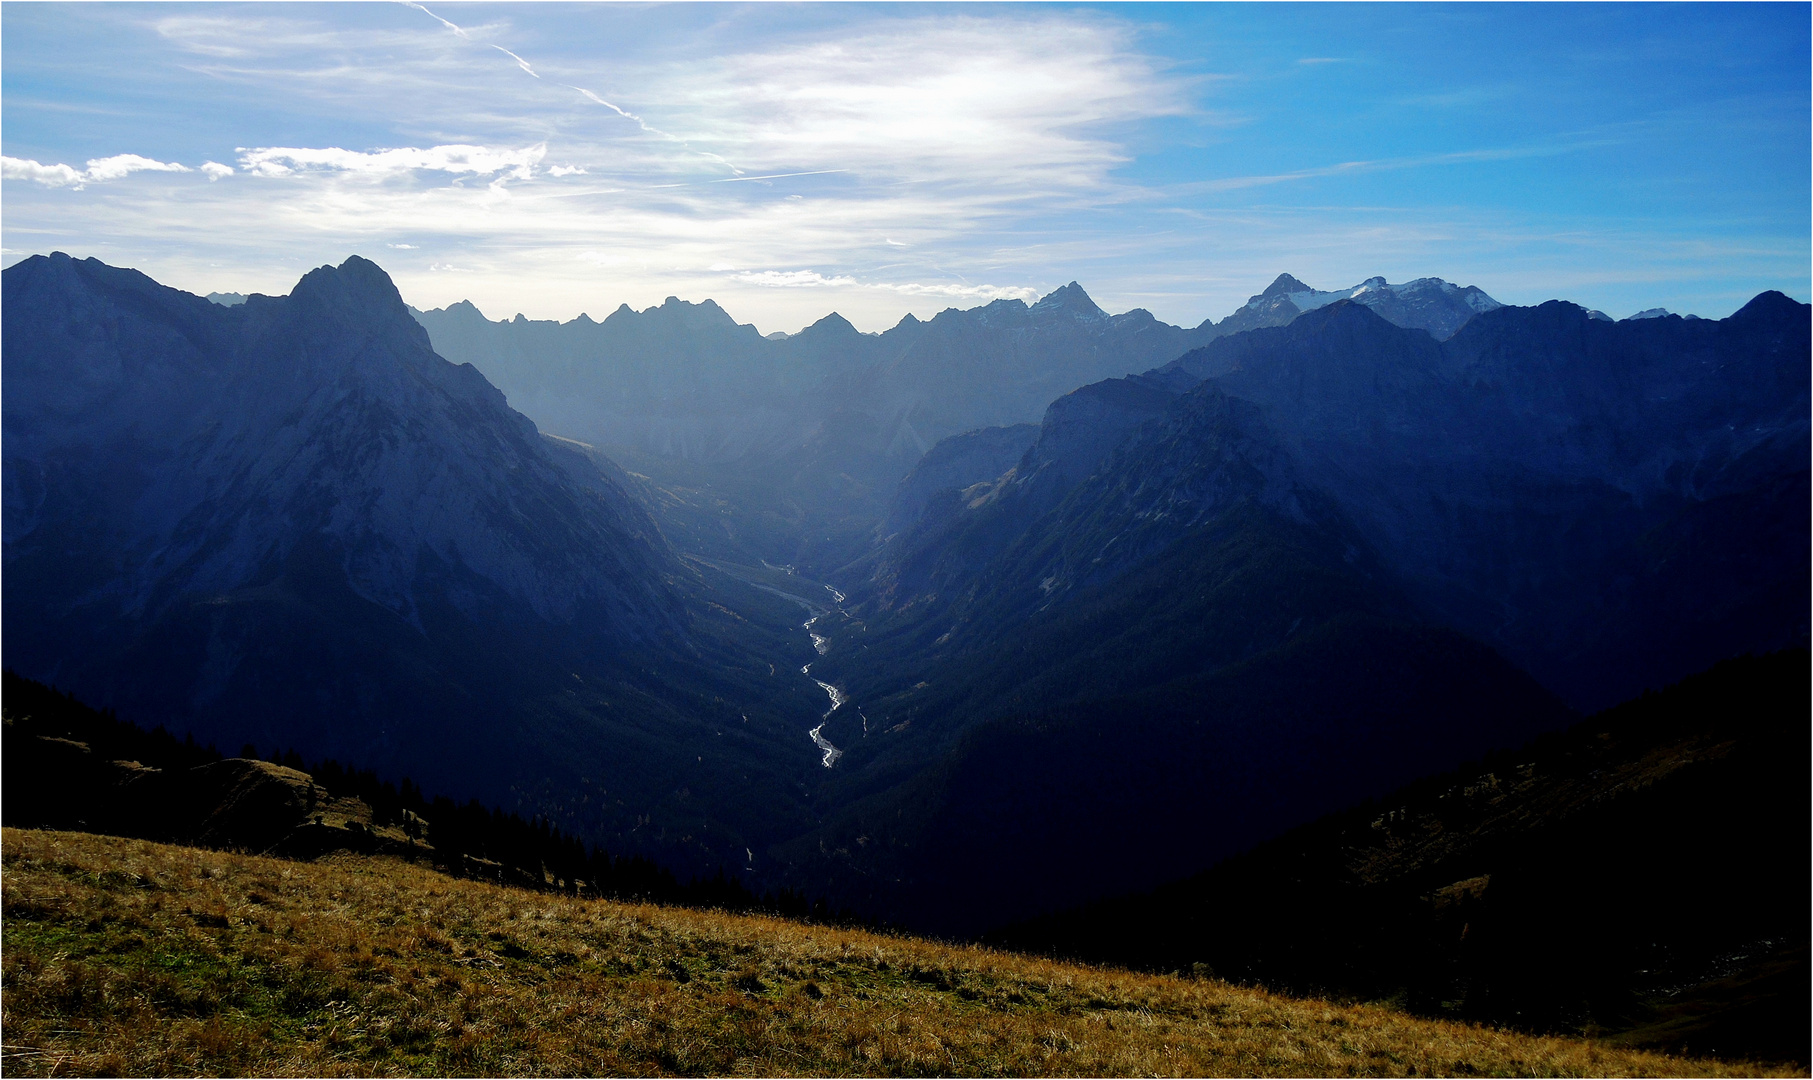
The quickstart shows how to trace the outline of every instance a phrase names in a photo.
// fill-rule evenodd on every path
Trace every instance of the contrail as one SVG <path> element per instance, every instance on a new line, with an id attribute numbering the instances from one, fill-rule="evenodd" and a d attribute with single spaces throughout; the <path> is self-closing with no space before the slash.
<path id="1" fill-rule="evenodd" d="M 639 116 L 628 111 L 601 97 L 588 89 L 565 84 L 591 101 L 612 110 L 621 116 L 638 124 L 643 131 L 676 141 L 687 151 L 722 165 L 740 176 L 731 179 L 741 178 L 742 170 L 724 158 L 714 153 L 693 149 L 686 140 L 656 128 L 649 124 Z"/>
<path id="2" fill-rule="evenodd" d="M 445 27 L 464 39 L 470 40 L 468 33 L 455 24 L 435 14 L 424 6 L 411 0 L 401 0 L 405 5 L 415 9 L 420 10 L 434 18 Z"/>
<path id="3" fill-rule="evenodd" d="M 848 172 L 844 169 L 832 169 L 780 174 L 770 174 L 758 176 L 741 176 L 705 181 L 709 183 L 722 183 L 748 181 L 756 181 L 772 179 Z"/>
<path id="4" fill-rule="evenodd" d="M 522 70 L 534 77 L 539 79 L 542 77 L 532 69 L 529 63 L 517 54 L 505 48 L 492 44 L 491 47 L 506 54 L 516 61 Z"/>

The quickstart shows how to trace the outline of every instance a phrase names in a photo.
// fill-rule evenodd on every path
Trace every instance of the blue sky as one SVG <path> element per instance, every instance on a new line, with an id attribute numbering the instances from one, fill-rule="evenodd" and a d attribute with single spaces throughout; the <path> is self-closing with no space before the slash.
<path id="1" fill-rule="evenodd" d="M 1110 311 L 1142 306 L 1177 324 L 1222 317 L 1284 270 L 1321 289 L 1432 275 L 1479 286 L 1505 303 L 1567 298 L 1622 316 L 1653 305 L 1720 318 L 1764 288 L 1810 297 L 1809 5 L 1141 5 L 7 4 L 0 8 L 0 240 L 6 263 L 54 248 L 133 267 L 190 290 L 285 292 L 305 269 L 359 252 L 382 263 L 418 307 L 472 298 L 488 315 L 556 318 L 707 296 L 764 331 L 793 330 L 835 309 L 866 330 L 1002 296 L 1031 298 L 1076 278 Z"/>

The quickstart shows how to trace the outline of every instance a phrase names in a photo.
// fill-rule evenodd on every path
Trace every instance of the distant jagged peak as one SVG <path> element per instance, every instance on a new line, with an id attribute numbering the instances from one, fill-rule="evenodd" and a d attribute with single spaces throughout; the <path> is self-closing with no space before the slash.
<path id="1" fill-rule="evenodd" d="M 843 336 L 861 334 L 844 316 L 834 311 L 806 327 L 793 336 L 803 336 L 807 334 Z"/>
<path id="2" fill-rule="evenodd" d="M 696 311 L 719 314 L 729 319 L 728 313 L 710 297 L 696 302 L 684 300 L 674 296 L 667 296 L 660 307 L 666 310 L 670 308 L 685 311 Z"/>
<path id="3" fill-rule="evenodd" d="M 1478 314 L 1503 306 L 1475 286 L 1458 286 L 1437 277 L 1424 277 L 1393 285 L 1383 276 L 1373 276 L 1348 289 L 1326 291 L 1312 289 L 1290 275 L 1282 273 L 1264 292 L 1249 299 L 1245 307 L 1255 309 L 1285 298 L 1300 311 L 1309 311 L 1347 298 L 1364 303 L 1382 302 L 1388 298 L 1411 302 L 1424 301 L 1440 297 L 1463 304 Z"/>
<path id="4" fill-rule="evenodd" d="M 1619 321 L 1635 321 L 1669 317 L 1672 313 L 1664 307 L 1656 307 L 1637 312 Z"/>
<path id="5" fill-rule="evenodd" d="M 204 297 L 209 301 L 224 307 L 231 307 L 243 305 L 248 297 L 244 294 L 233 292 L 210 292 Z"/>
<path id="6" fill-rule="evenodd" d="M 1095 303 L 1078 282 L 1074 281 L 1048 294 L 1031 307 L 1033 312 L 1063 311 L 1089 318 L 1105 317 L 1106 313 Z"/>
<path id="7" fill-rule="evenodd" d="M 684 300 L 674 296 L 667 296 L 661 305 L 651 307 L 640 313 L 642 318 L 654 320 L 657 324 L 684 325 L 698 328 L 713 327 L 731 329 L 738 325 L 733 317 L 713 300 L 709 298 L 696 302 Z"/>

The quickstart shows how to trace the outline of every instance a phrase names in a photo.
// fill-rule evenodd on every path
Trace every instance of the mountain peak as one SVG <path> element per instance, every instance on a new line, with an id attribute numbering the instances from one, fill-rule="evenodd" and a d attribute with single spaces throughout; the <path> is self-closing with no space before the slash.
<path id="1" fill-rule="evenodd" d="M 338 267 L 325 265 L 305 274 L 292 291 L 291 298 L 305 304 L 315 305 L 350 322 L 390 319 L 409 319 L 408 310 L 394 284 L 386 272 L 373 261 L 354 255 L 349 257 Z"/>
<path id="2" fill-rule="evenodd" d="M 853 325 L 839 313 L 834 311 L 806 327 L 800 333 L 836 334 L 841 335 L 859 333 Z"/>
<path id="3" fill-rule="evenodd" d="M 1093 315 L 1105 314 L 1080 285 L 1077 281 L 1072 282 L 1050 293 L 1041 299 L 1034 305 L 1035 309 L 1058 309 Z"/>
<path id="4" fill-rule="evenodd" d="M 1288 273 L 1282 273 L 1260 294 L 1260 298 L 1269 298 L 1295 292 L 1308 292 L 1315 291 Z"/>
<path id="5" fill-rule="evenodd" d="M 790 337 L 820 348 L 828 347 L 842 349 L 850 347 L 855 339 L 866 336 L 839 313 L 833 312 L 791 335 L 783 335 L 779 338 L 769 335 L 770 340 L 782 340 Z"/>
<path id="6" fill-rule="evenodd" d="M 1759 294 L 1730 317 L 1736 319 L 1766 318 L 1772 315 L 1785 317 L 1796 315 L 1808 307 L 1777 290 L 1769 290 Z"/>

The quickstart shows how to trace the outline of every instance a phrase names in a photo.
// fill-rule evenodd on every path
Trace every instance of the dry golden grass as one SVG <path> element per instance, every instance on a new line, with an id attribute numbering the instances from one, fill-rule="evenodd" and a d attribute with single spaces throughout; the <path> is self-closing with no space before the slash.
<path id="1" fill-rule="evenodd" d="M 3 834 L 4 968 L 0 1000 L 7 1075 L 209 1074 L 1236 1075 L 1759 1075 L 1764 1067 L 1677 1058 L 1414 1018 L 1384 1009 L 1295 1000 L 1219 983 L 1143 975 L 768 918 L 575 900 L 456 880 L 402 862 L 343 856 L 307 864 L 83 834 L 5 829 Z"/>

